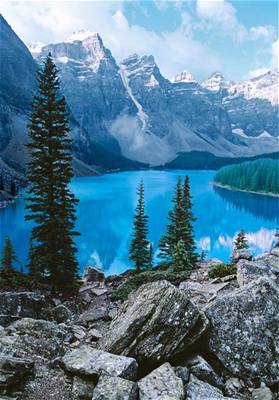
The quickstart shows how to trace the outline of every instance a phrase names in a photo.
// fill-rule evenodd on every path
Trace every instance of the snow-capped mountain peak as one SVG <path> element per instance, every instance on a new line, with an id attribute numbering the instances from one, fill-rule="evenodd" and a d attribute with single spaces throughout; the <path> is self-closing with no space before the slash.
<path id="1" fill-rule="evenodd" d="M 69 42 L 71 43 L 77 41 L 82 41 L 90 37 L 95 36 L 95 37 L 99 36 L 97 32 L 93 32 L 88 30 L 82 29 L 78 31 L 77 31 L 72 34 L 67 38 L 66 38 L 65 42 Z"/>
<path id="2" fill-rule="evenodd" d="M 227 85 L 223 76 L 222 73 L 217 71 L 218 72 L 213 73 L 209 78 L 201 83 L 201 86 L 206 89 L 213 92 L 218 92 L 222 89 L 226 87 Z"/>
<path id="3" fill-rule="evenodd" d="M 186 70 L 183 70 L 182 72 L 174 76 L 171 80 L 172 83 L 195 83 L 197 82 L 191 73 Z"/>
<path id="4" fill-rule="evenodd" d="M 268 71 L 268 72 L 257 77 L 245 81 L 241 81 L 237 83 L 231 85 L 228 89 L 229 95 L 232 96 L 240 95 L 249 100 L 254 98 L 265 99 L 270 101 L 272 105 L 278 105 L 278 87 L 279 71 Z"/>

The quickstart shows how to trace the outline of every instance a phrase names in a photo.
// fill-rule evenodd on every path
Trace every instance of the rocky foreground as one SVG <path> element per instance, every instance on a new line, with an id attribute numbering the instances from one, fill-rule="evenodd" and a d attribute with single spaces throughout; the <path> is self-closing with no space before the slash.
<path id="1" fill-rule="evenodd" d="M 208 263 L 204 263 L 192 273 L 190 279 L 176 287 L 166 281 L 148 283 L 131 293 L 127 301 L 123 303 L 110 301 L 110 294 L 128 275 L 105 278 L 103 274 L 93 269 L 88 269 L 77 299 L 63 302 L 38 292 L 1 292 L 0 298 L 0 399 L 57 400 L 186 400 L 245 399 L 264 400 L 279 399 L 279 247 L 252 260 L 247 251 L 240 251 L 233 255 L 238 274 L 212 280 L 208 278 Z"/>

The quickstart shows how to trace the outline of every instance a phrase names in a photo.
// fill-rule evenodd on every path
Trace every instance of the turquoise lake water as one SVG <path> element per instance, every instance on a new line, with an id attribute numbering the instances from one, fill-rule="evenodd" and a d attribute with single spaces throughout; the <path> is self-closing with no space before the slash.
<path id="1" fill-rule="evenodd" d="M 77 239 L 79 265 L 82 271 L 88 262 L 93 265 L 102 266 L 106 274 L 119 273 L 132 266 L 128 260 L 128 250 L 134 209 L 137 201 L 136 190 L 139 180 L 144 179 L 146 210 L 149 217 L 150 239 L 153 243 L 156 251 L 159 239 L 164 232 L 168 211 L 171 205 L 171 199 L 178 175 L 189 175 L 193 200 L 193 211 L 197 218 L 195 225 L 195 232 L 198 248 L 205 250 L 208 258 L 218 258 L 228 261 L 234 235 L 242 228 L 246 231 L 249 243 L 254 254 L 267 250 L 271 247 L 275 230 L 279 223 L 279 199 L 270 197 L 227 190 L 213 187 L 211 183 L 215 172 L 207 171 L 154 171 L 150 170 L 109 174 L 98 177 L 91 177 L 75 178 L 72 183 L 72 189 L 80 201 L 77 210 L 77 230 L 82 234 Z M 18 258 L 23 265 L 26 257 L 31 223 L 24 222 L 24 203 L 23 199 L 18 199 L 17 203 L 0 210 L 0 243 L 1 249 L 5 235 L 10 235 L 14 243 Z"/>

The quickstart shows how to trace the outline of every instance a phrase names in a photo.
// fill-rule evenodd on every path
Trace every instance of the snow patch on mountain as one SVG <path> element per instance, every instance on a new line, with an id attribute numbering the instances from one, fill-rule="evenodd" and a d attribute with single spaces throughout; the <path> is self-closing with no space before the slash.
<path id="1" fill-rule="evenodd" d="M 120 70 L 119 70 L 122 81 L 131 99 L 135 105 L 138 111 L 138 116 L 142 124 L 142 130 L 145 130 L 147 125 L 148 120 L 148 116 L 144 111 L 142 106 L 138 101 L 133 94 L 129 84 L 129 79 L 125 66 L 122 64 L 120 64 Z"/>

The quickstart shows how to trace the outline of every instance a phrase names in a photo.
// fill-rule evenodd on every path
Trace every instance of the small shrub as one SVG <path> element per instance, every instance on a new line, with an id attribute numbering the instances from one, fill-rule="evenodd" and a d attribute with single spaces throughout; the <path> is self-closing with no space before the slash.
<path id="1" fill-rule="evenodd" d="M 208 272 L 208 276 L 211 278 L 215 278 L 219 277 L 221 278 L 236 273 L 236 267 L 235 265 L 220 263 L 221 264 L 214 265 Z"/>
<path id="2" fill-rule="evenodd" d="M 163 280 L 167 280 L 174 284 L 178 284 L 182 281 L 188 278 L 190 272 L 186 271 L 175 271 L 170 268 L 166 270 L 157 269 L 155 270 L 149 270 L 134 274 L 133 276 L 129 278 L 117 288 L 114 291 L 111 295 L 112 301 L 119 300 L 123 301 L 127 299 L 129 294 L 143 284 Z"/>

